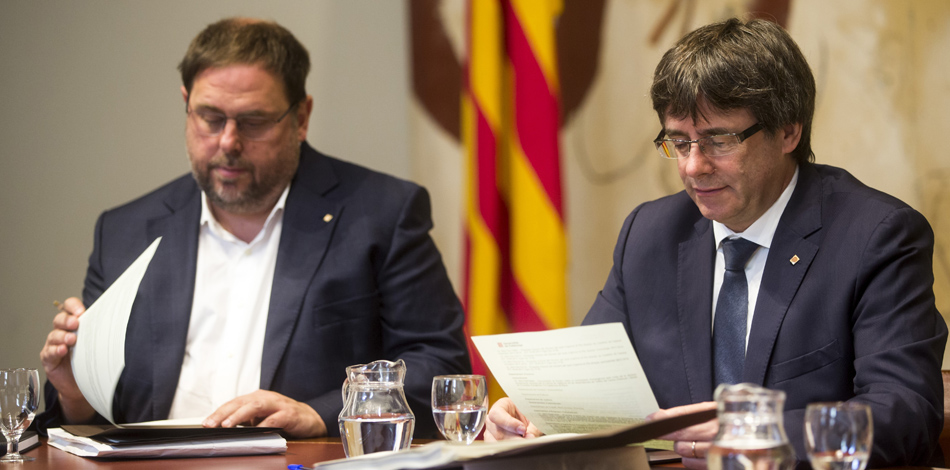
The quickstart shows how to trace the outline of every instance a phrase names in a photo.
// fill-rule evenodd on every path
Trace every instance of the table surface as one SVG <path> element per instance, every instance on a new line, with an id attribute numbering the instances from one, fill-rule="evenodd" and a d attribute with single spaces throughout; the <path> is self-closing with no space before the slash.
<path id="1" fill-rule="evenodd" d="M 288 465 L 298 464 L 310 467 L 315 463 L 346 457 L 339 438 L 319 438 L 303 440 L 287 440 L 288 448 L 285 453 L 272 455 L 196 458 L 154 459 L 96 459 L 80 457 L 52 447 L 46 444 L 46 438 L 41 438 L 41 445 L 23 454 L 37 459 L 17 469 L 27 470 L 38 469 L 119 469 L 124 470 L 153 469 L 167 466 L 174 467 L 170 470 L 207 469 L 286 469 Z M 682 468 L 682 464 L 676 463 L 656 466 Z M 413 445 L 422 445 L 432 440 L 413 440 Z M 0 464 L 0 470 L 8 470 L 4 466 Z"/>
<path id="2" fill-rule="evenodd" d="M 123 470 L 152 469 L 164 467 L 173 467 L 166 470 L 213 469 L 286 469 L 288 465 L 298 464 L 310 467 L 314 463 L 343 458 L 345 455 L 339 438 L 321 438 L 287 441 L 288 447 L 286 453 L 273 455 L 195 458 L 155 459 L 93 459 L 76 456 L 47 445 L 45 438 L 41 438 L 41 445 L 23 454 L 36 459 L 23 465 L 12 466 L 0 464 L 0 470 L 15 469 L 19 470 L 60 469 L 119 469 Z M 683 468 L 680 462 L 651 466 L 658 470 L 662 467 L 669 468 Z M 930 467 L 895 467 L 890 470 L 907 470 L 930 469 Z M 431 442 L 431 440 L 414 440 L 413 445 Z"/>

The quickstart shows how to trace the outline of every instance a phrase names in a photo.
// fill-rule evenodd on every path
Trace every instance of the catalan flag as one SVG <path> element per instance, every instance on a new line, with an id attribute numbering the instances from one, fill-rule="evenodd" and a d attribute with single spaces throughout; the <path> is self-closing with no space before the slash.
<path id="1" fill-rule="evenodd" d="M 568 323 L 566 287 L 566 244 L 558 143 L 559 113 L 555 26 L 562 7 L 561 2 L 553 0 L 471 0 L 468 5 L 467 52 L 465 65 L 462 110 L 462 138 L 466 153 L 465 302 L 468 333 L 472 336 L 565 327 Z M 492 380 L 490 387 L 491 401 L 497 400 L 503 393 Z M 488 373 L 483 364 L 475 359 L 475 373 Z"/>

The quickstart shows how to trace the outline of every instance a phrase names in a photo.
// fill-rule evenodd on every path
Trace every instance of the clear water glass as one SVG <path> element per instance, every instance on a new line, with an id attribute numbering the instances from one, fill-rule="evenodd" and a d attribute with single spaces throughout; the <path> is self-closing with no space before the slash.
<path id="1" fill-rule="evenodd" d="M 7 454 L 0 458 L 0 462 L 18 463 L 34 460 L 34 458 L 22 456 L 18 450 L 19 438 L 32 422 L 39 404 L 39 375 L 36 369 L 0 369 L 0 428 L 7 441 Z"/>
<path id="2" fill-rule="evenodd" d="M 842 402 L 816 403 L 807 405 L 804 424 L 806 450 L 812 466 L 815 470 L 865 470 L 873 443 L 873 425 L 871 408 L 866 404 Z"/>
<path id="3" fill-rule="evenodd" d="M 471 444 L 481 432 L 484 426 L 488 408 L 487 384 L 484 376 L 478 375 L 447 375 L 433 377 L 431 401 L 433 417 L 438 428 L 445 438 L 451 441 L 460 443 Z"/>

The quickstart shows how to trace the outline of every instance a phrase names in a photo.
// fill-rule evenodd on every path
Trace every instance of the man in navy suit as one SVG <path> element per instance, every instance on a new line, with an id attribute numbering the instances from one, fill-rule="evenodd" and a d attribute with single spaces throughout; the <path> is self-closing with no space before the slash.
<path id="1" fill-rule="evenodd" d="M 805 458 L 802 415 L 808 402 L 849 401 L 869 404 L 875 421 L 871 466 L 928 465 L 936 449 L 943 418 L 943 391 L 940 371 L 948 328 L 935 306 L 933 287 L 933 232 L 924 217 L 901 201 L 866 186 L 842 169 L 813 163 L 810 136 L 815 96 L 814 77 L 796 44 L 780 26 L 761 20 L 745 22 L 734 19 L 700 28 L 684 37 L 664 55 L 655 72 L 651 95 L 662 129 L 655 142 L 660 155 L 676 161 L 686 191 L 638 206 L 623 223 L 608 278 L 583 323 L 623 323 L 661 408 L 654 418 L 714 407 L 713 392 L 720 383 L 747 382 L 786 392 L 784 426 L 800 460 Z M 734 377 L 723 379 L 716 337 L 728 306 L 723 246 L 739 238 L 749 241 L 751 257 L 736 269 L 745 275 L 741 305 L 743 311 L 739 334 L 731 345 L 739 347 Z M 668 435 L 689 468 L 705 468 L 705 456 L 719 426 L 712 421 Z M 486 437 L 499 439 L 538 434 L 507 399 L 492 408 Z"/>
<path id="2" fill-rule="evenodd" d="M 462 330 L 463 314 L 431 237 L 430 201 L 424 188 L 319 153 L 305 142 L 313 100 L 303 89 L 310 64 L 307 51 L 286 29 L 274 23 L 238 18 L 212 23 L 193 40 L 180 66 L 186 112 L 186 141 L 192 172 L 128 204 L 105 212 L 98 220 L 82 299 L 67 299 L 40 354 L 48 377 L 45 413 L 37 419 L 41 427 L 102 421 L 76 387 L 67 351 L 75 343 L 79 317 L 155 238 L 163 238 L 139 289 L 128 325 L 124 369 L 114 397 L 114 415 L 119 423 L 201 416 L 208 427 L 244 424 L 279 427 L 292 437 L 339 435 L 336 419 L 342 407 L 341 389 L 346 366 L 382 359 L 403 359 L 407 365 L 406 392 L 416 416 L 416 436 L 437 437 L 429 412 L 429 392 L 433 375 L 470 372 L 470 363 Z"/>

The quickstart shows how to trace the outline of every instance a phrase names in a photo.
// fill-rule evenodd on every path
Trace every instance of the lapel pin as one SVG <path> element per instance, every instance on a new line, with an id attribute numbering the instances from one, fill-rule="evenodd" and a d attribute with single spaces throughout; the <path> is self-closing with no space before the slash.
<path id="1" fill-rule="evenodd" d="M 795 265 L 801 259 L 796 255 L 795 255 L 790 259 L 790 263 L 793 265 Z"/>
<path id="2" fill-rule="evenodd" d="M 329 222 L 333 219 L 333 215 L 328 213 L 323 217 L 323 221 L 325 222 Z"/>

